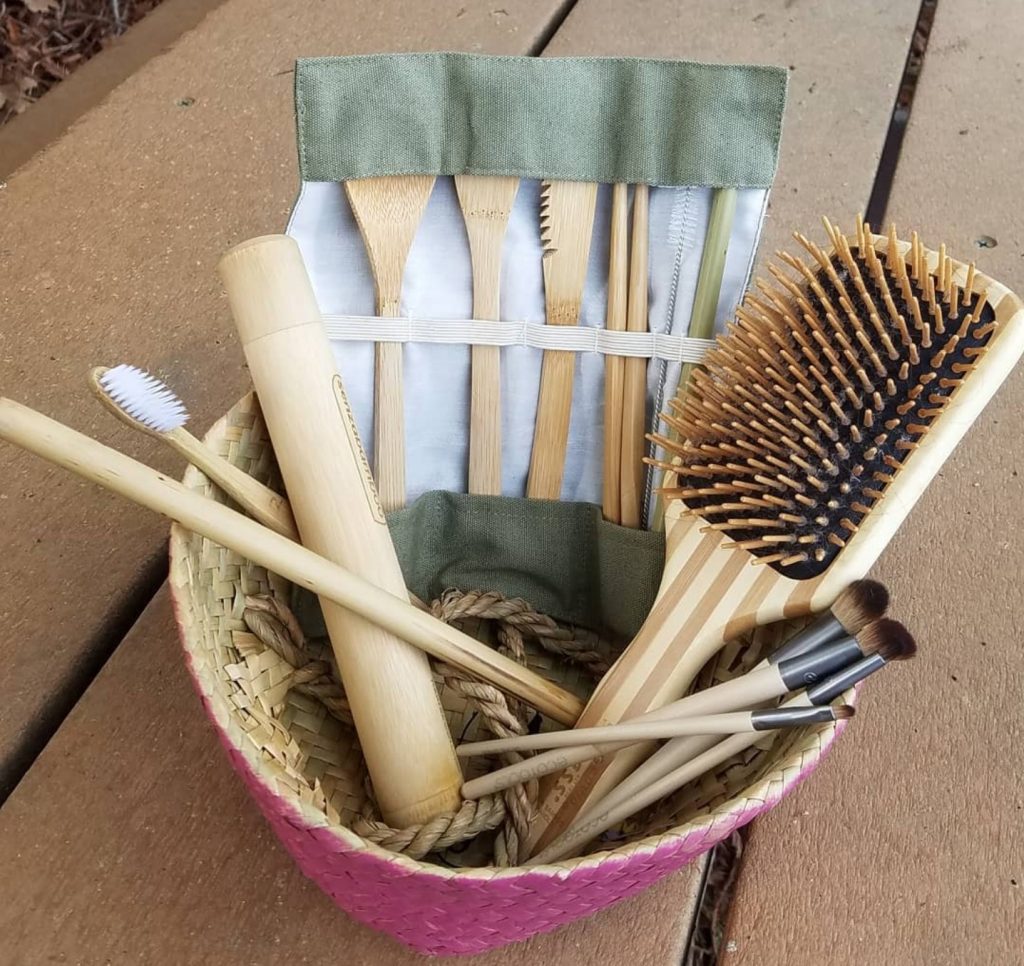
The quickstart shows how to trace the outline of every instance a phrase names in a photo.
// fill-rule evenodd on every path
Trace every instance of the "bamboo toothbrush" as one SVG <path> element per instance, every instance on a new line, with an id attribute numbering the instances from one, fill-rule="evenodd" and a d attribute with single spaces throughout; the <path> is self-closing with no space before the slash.
<path id="1" fill-rule="evenodd" d="M 692 378 L 690 392 L 667 420 L 683 442 L 657 438 L 674 460 L 662 465 L 678 477 L 668 489 L 666 564 L 657 600 L 638 635 L 597 688 L 577 726 L 611 723 L 663 705 L 686 691 L 701 666 L 727 640 L 755 625 L 823 610 L 849 582 L 864 575 L 943 462 L 1019 358 L 1024 344 L 1024 306 L 1003 286 L 940 253 L 926 251 L 915 234 L 911 243 L 872 234 L 860 223 L 849 240 L 828 224 L 829 251 L 798 235 L 811 260 L 784 255 L 796 278 L 773 268 L 778 284 L 748 297 L 730 330 Z M 531 847 L 542 847 L 567 828 L 580 811 L 620 782 L 648 751 L 642 746 L 567 773 L 543 796 Z"/>
<path id="2" fill-rule="evenodd" d="M 605 361 L 604 414 L 603 513 L 605 519 L 613 523 L 621 522 L 620 469 L 622 450 L 622 415 L 625 360 L 622 356 L 608 355 Z M 628 186 L 623 183 L 613 184 L 609 248 L 609 262 L 606 315 L 606 328 L 610 331 L 625 331 L 627 326 L 628 250 Z"/>
<path id="3" fill-rule="evenodd" d="M 556 181 L 545 181 L 542 186 L 540 215 L 546 314 L 547 325 L 577 326 L 579 320 L 595 214 L 597 187 L 595 183 Z M 527 497 L 556 500 L 560 498 L 569 429 L 576 358 L 574 351 L 544 351 L 534 437 L 527 486 Z"/>
<path id="4" fill-rule="evenodd" d="M 0 397 L 0 437 L 26 450 L 156 512 L 315 593 L 333 601 L 435 657 L 460 668 L 512 694 L 561 723 L 571 724 L 582 710 L 582 702 L 564 689 L 412 605 L 407 598 L 388 592 L 367 579 L 282 536 L 225 505 L 212 500 L 157 471 L 46 416 L 6 398 Z"/>
<path id="5" fill-rule="evenodd" d="M 402 281 L 406 262 L 435 181 L 434 176 L 407 175 L 351 180 L 344 183 L 346 194 L 365 244 L 376 288 L 377 315 L 388 318 L 399 317 Z M 402 344 L 378 342 L 375 348 L 374 457 L 376 482 L 383 508 L 388 511 L 404 506 L 406 500 L 402 355 Z"/>
<path id="6" fill-rule="evenodd" d="M 641 527 L 644 469 L 643 463 L 645 424 L 647 360 L 643 358 L 629 358 L 624 361 L 624 376 L 620 468 L 621 525 L 635 529 Z M 647 184 L 637 184 L 634 189 L 628 296 L 627 329 L 632 332 L 646 332 L 648 325 L 648 295 L 649 193 Z"/>
<path id="7" fill-rule="evenodd" d="M 230 497 L 259 522 L 292 540 L 298 540 L 298 532 L 287 500 L 214 452 L 184 428 L 189 416 L 183 401 L 165 384 L 150 374 L 134 366 L 122 364 L 112 368 L 96 367 L 89 374 L 89 384 L 97 398 L 116 416 L 131 426 L 164 441 L 212 480 Z"/>
<path id="8" fill-rule="evenodd" d="M 454 180 L 469 240 L 473 280 L 473 318 L 480 320 L 497 321 L 500 316 L 500 285 L 503 244 L 512 208 L 520 182 L 515 177 L 459 175 Z M 472 349 L 469 466 L 469 493 L 500 495 L 502 491 L 501 463 L 502 451 L 500 373 L 500 349 L 496 346 L 474 345 Z"/>
<path id="9" fill-rule="evenodd" d="M 881 620 L 865 626 L 858 635 L 839 639 L 812 650 L 793 653 L 783 649 L 744 675 L 697 692 L 627 720 L 631 723 L 653 723 L 700 715 L 727 713 L 755 706 L 803 687 L 866 656 L 882 651 L 887 654 L 898 653 L 906 636 L 902 626 L 893 621 Z M 565 768 L 569 766 L 620 751 L 633 742 L 594 739 L 584 742 L 567 740 L 554 751 L 500 769 L 466 783 L 463 787 L 464 798 L 476 798 Z M 705 748 L 693 749 L 702 739 L 696 736 L 671 741 L 637 769 L 648 770 L 655 758 L 677 755 L 681 750 L 691 756 Z M 578 733 L 593 734 L 593 727 L 577 728 Z M 538 746 L 548 738 L 529 737 Z M 568 738 L 566 732 L 552 732 L 556 736 Z M 626 781 L 632 783 L 635 772 Z"/>
<path id="10" fill-rule="evenodd" d="M 544 850 L 527 861 L 526 865 L 538 865 L 555 861 L 577 852 L 596 836 L 617 825 L 637 812 L 672 794 L 686 784 L 761 740 L 762 734 L 736 734 L 717 743 L 697 757 L 639 791 L 629 799 L 612 805 L 601 802 Z M 829 704 L 850 688 L 887 664 L 881 656 L 876 654 L 861 661 L 781 705 L 779 711 Z M 913 657 L 913 648 L 903 658 Z"/>
<path id="11" fill-rule="evenodd" d="M 762 709 L 703 715 L 674 717 L 666 720 L 642 722 L 627 722 L 595 728 L 542 733 L 468 743 L 458 746 L 456 750 L 460 757 L 565 748 L 601 742 L 619 742 L 628 743 L 700 735 L 725 735 L 800 727 L 853 717 L 853 709 L 847 706 L 791 709 Z"/>

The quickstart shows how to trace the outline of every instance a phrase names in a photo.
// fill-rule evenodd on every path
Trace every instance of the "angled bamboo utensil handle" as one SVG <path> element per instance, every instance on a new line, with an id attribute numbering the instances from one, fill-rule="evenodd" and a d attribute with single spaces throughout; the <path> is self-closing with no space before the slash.
<path id="1" fill-rule="evenodd" d="M 515 177 L 459 175 L 454 180 L 468 235 L 473 275 L 473 318 L 480 320 L 498 320 L 500 315 L 500 285 L 503 244 L 512 208 L 519 186 L 519 179 Z M 502 490 L 501 463 L 502 449 L 501 416 L 500 349 L 496 346 L 474 345 L 472 349 L 471 396 L 468 485 L 470 493 L 500 495 Z"/>
<path id="2" fill-rule="evenodd" d="M 621 521 L 620 472 L 622 433 L 622 412 L 625 360 L 622 356 L 607 355 L 605 363 L 604 445 L 602 510 L 605 519 L 617 524 Z M 627 324 L 628 248 L 628 186 L 623 183 L 613 184 L 609 248 L 609 264 L 606 315 L 606 326 L 609 331 L 625 331 Z"/>
<path id="3" fill-rule="evenodd" d="M 597 188 L 596 183 L 549 181 L 543 183 L 541 199 L 541 236 L 544 249 L 543 268 L 547 325 L 578 325 L 588 262 L 596 204 Z M 576 353 L 563 351 L 545 351 L 543 358 L 541 380 L 527 488 L 528 497 L 556 500 L 560 498 L 570 421 Z"/>
<path id="4" fill-rule="evenodd" d="M 235 247 L 222 257 L 219 269 L 304 545 L 326 558 L 343 565 L 396 596 L 405 595 L 404 580 L 315 299 L 297 242 L 285 235 L 257 238 Z M 404 828 L 458 808 L 460 772 L 426 655 L 383 629 L 326 598 L 321 600 L 324 618 L 378 801 L 388 824 Z"/>
<path id="5" fill-rule="evenodd" d="M 345 191 L 366 247 L 376 288 L 377 312 L 382 318 L 399 316 L 402 280 L 410 249 L 434 185 L 435 177 L 417 175 L 367 178 L 344 182 Z M 406 500 L 402 355 L 400 343 L 376 343 L 375 351 L 374 463 L 376 479 L 381 501 L 386 511 L 403 507 Z"/>
<path id="6" fill-rule="evenodd" d="M 582 709 L 582 702 L 567 691 L 409 603 L 407 596 L 397 596 L 226 506 L 212 500 L 153 469 L 42 414 L 9 399 L 0 397 L 0 437 L 111 491 L 152 510 L 315 593 L 333 601 L 411 643 L 432 656 L 463 669 L 511 693 L 564 725 L 573 724 Z"/>
<path id="7" fill-rule="evenodd" d="M 620 474 L 621 525 L 638 529 L 641 525 L 644 469 L 643 465 L 646 403 L 647 360 L 643 358 L 624 359 L 624 374 Z M 648 325 L 649 190 L 646 184 L 636 184 L 634 191 L 633 216 L 628 291 L 627 330 L 631 332 L 646 332 Z"/>

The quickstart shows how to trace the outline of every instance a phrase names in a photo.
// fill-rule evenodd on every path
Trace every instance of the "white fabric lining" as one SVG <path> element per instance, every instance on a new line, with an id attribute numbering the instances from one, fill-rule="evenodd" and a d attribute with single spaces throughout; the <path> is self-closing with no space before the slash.
<path id="1" fill-rule="evenodd" d="M 408 341 L 403 347 L 407 501 L 430 489 L 465 492 L 468 461 L 470 350 L 461 337 L 455 344 Z M 373 317 L 374 287 L 365 248 L 340 183 L 307 182 L 303 184 L 287 228 L 302 250 L 322 311 L 329 316 Z M 697 186 L 653 187 L 650 191 L 649 337 L 678 338 L 688 330 L 713 189 Z M 452 178 L 438 178 L 405 267 L 400 312 L 405 319 L 460 322 L 472 315 L 472 287 L 468 243 Z M 570 428 L 561 499 L 601 504 L 602 489 L 604 360 L 599 352 L 579 351 L 576 361 Z M 544 328 L 545 314 L 539 222 L 539 181 L 522 180 L 503 245 L 500 316 Z M 508 496 L 524 496 L 532 446 L 543 347 L 515 342 L 502 349 L 502 492 Z M 746 287 L 768 196 L 764 189 L 740 189 L 716 317 L 716 331 L 721 331 Z M 605 327 L 611 186 L 601 185 L 599 192 L 592 244 L 578 331 L 569 338 L 590 339 Z M 374 384 L 374 342 L 332 337 L 335 358 L 371 461 Z M 653 354 L 648 364 L 647 409 L 649 430 L 662 428 L 658 416 L 675 389 L 685 357 L 666 359 Z M 653 475 L 648 471 L 645 485 L 648 507 Z"/>
<path id="2" fill-rule="evenodd" d="M 384 318 L 369 316 L 329 314 L 323 316 L 329 339 L 341 341 L 507 346 L 525 346 L 549 350 L 583 352 L 686 363 L 696 363 L 701 361 L 716 341 L 654 332 L 614 332 L 603 329 L 559 326 L 523 321 L 502 321 Z"/>

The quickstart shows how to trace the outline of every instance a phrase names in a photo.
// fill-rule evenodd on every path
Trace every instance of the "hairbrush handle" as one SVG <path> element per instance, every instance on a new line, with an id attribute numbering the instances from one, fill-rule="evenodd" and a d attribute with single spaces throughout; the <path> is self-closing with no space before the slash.
<path id="1" fill-rule="evenodd" d="M 218 267 L 304 545 L 397 596 L 406 596 L 405 584 L 384 515 L 324 329 L 320 313 L 297 243 L 285 235 L 261 237 L 241 244 L 224 255 Z M 458 808 L 461 774 L 426 655 L 389 632 L 329 600 L 322 600 L 324 618 L 384 820 L 400 829 Z"/>

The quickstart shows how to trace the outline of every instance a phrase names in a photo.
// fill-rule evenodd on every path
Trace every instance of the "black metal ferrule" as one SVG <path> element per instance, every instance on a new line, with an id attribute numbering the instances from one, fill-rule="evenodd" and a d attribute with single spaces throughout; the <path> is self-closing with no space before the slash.
<path id="1" fill-rule="evenodd" d="M 793 727 L 835 721 L 834 709 L 829 706 L 816 706 L 808 708 L 782 708 L 758 710 L 751 713 L 751 723 L 755 730 L 771 730 L 784 727 Z"/>
<path id="2" fill-rule="evenodd" d="M 777 666 L 783 681 L 789 690 L 795 690 L 815 684 L 837 671 L 846 667 L 863 656 L 855 637 L 848 637 L 841 640 L 821 646 L 806 654 L 779 662 Z"/>
<path id="3" fill-rule="evenodd" d="M 829 704 L 851 687 L 858 683 L 882 667 L 887 663 L 885 659 L 876 653 L 867 656 L 807 690 L 807 698 L 815 705 Z"/>
<path id="4" fill-rule="evenodd" d="M 785 643 L 768 658 L 769 663 L 773 664 L 809 653 L 821 646 L 846 636 L 847 632 L 843 626 L 829 611 L 814 620 Z"/>

